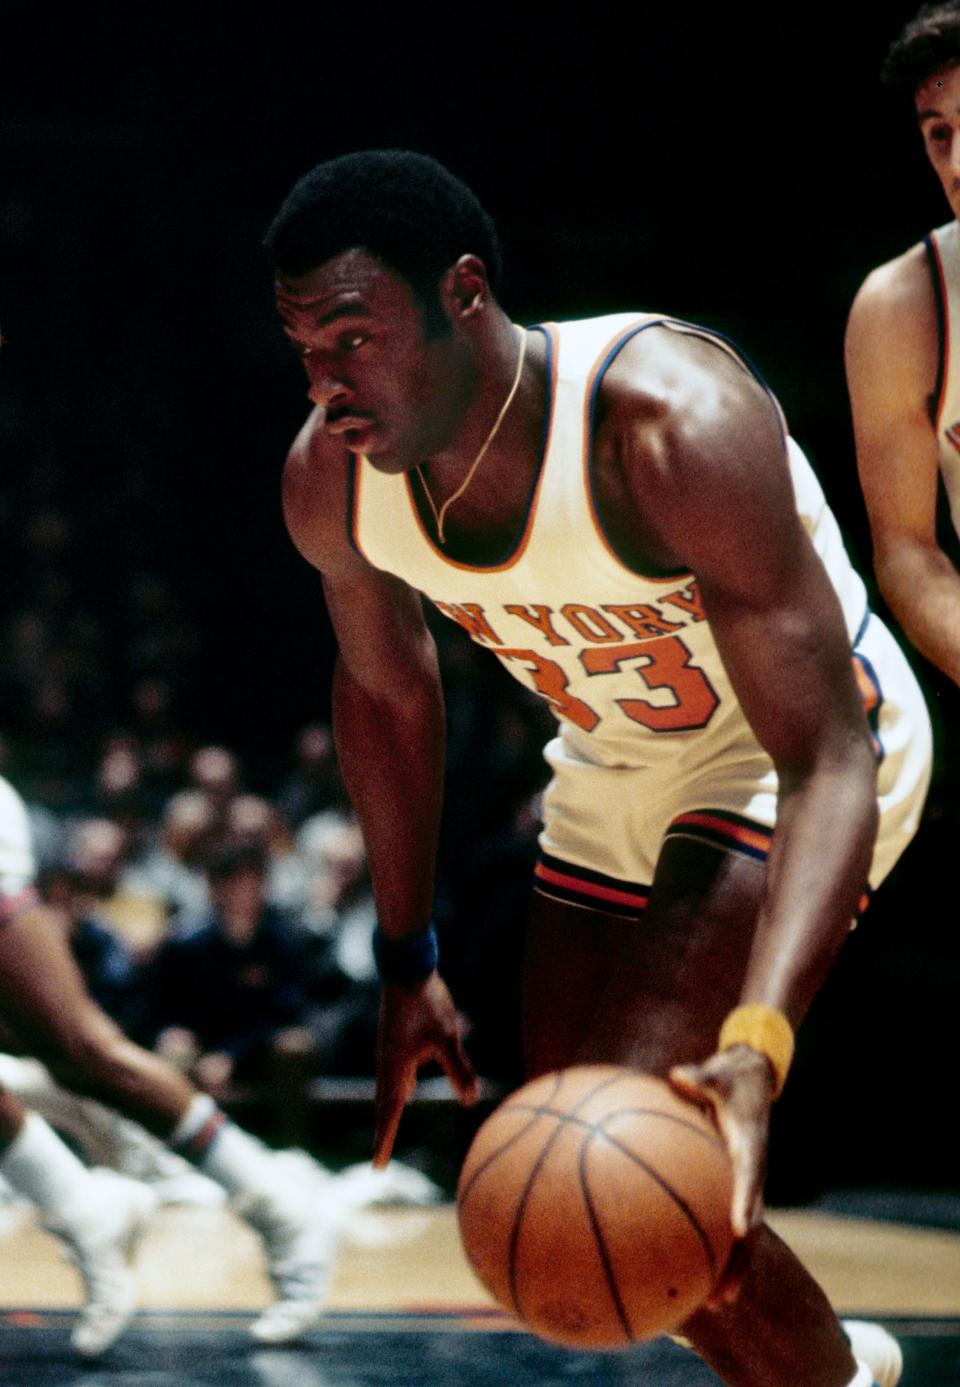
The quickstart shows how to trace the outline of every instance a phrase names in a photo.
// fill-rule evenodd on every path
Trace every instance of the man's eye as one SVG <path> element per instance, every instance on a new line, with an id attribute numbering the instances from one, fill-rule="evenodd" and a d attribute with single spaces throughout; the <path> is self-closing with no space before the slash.
<path id="1" fill-rule="evenodd" d="M 941 144 L 945 143 L 949 140 L 951 132 L 949 127 L 935 127 L 929 131 L 929 138 L 931 142 Z"/>
<path id="2" fill-rule="evenodd" d="M 355 350 L 362 346 L 368 339 L 366 335 L 362 333 L 353 333 L 343 339 L 341 345 L 344 350 Z"/>

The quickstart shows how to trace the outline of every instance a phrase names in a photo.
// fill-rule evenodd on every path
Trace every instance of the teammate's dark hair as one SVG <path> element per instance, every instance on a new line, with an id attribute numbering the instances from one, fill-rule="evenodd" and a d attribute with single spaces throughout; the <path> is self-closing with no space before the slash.
<path id="1" fill-rule="evenodd" d="M 500 276 L 500 250 L 494 225 L 471 190 L 432 157 L 404 151 L 384 150 L 351 153 L 318 165 L 297 182 L 281 206 L 264 239 L 275 268 L 294 277 L 305 273 L 348 249 L 363 248 L 407 280 L 423 304 L 428 330 L 438 330 L 442 321 L 437 294 L 440 277 L 464 254 L 474 254 L 484 262 L 492 292 L 497 293 Z"/>
<path id="2" fill-rule="evenodd" d="M 960 0 L 947 0 L 947 3 L 925 3 L 891 46 L 881 71 L 881 76 L 885 84 L 911 97 L 926 80 L 939 70 L 960 64 Z"/>

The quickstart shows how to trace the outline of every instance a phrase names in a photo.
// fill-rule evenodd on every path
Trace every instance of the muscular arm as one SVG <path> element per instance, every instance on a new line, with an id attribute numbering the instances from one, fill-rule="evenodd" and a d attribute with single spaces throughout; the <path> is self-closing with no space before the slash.
<path id="1" fill-rule="evenodd" d="M 936 541 L 938 449 L 929 407 L 937 376 L 938 332 L 933 288 L 923 247 L 916 247 L 906 255 L 873 273 L 864 284 L 851 310 L 846 339 L 846 365 L 861 483 L 871 524 L 875 569 L 881 590 L 912 644 L 955 681 L 960 683 L 960 576 Z"/>
<path id="2" fill-rule="evenodd" d="M 284 479 L 285 512 L 291 536 L 305 557 L 322 571 L 327 604 L 339 645 L 334 681 L 334 727 L 341 770 L 364 833 L 381 929 L 396 938 L 424 929 L 431 916 L 435 854 L 441 802 L 444 735 L 442 697 L 434 643 L 426 627 L 419 596 L 396 578 L 371 568 L 351 548 L 346 537 L 346 458 L 329 440 L 316 437 L 308 425 L 291 454 Z"/>
<path id="3" fill-rule="evenodd" d="M 768 396 L 738 365 L 704 342 L 642 343 L 638 351 L 620 367 L 611 416 L 618 444 L 616 469 L 627 482 L 627 498 L 648 555 L 669 570 L 685 565 L 696 574 L 715 641 L 743 712 L 779 772 L 779 812 L 755 922 L 739 1002 L 764 1004 L 784 1013 L 796 1028 L 842 945 L 866 880 L 877 827 L 876 763 L 853 675 L 849 638 L 836 595 L 798 517 L 778 415 Z M 735 1234 L 742 1238 L 759 1223 L 774 1069 L 762 1050 L 741 1044 L 671 1072 L 671 1079 L 686 1096 L 712 1105 L 733 1161 L 734 1185 L 731 1219 Z M 735 1270 L 718 1293 L 724 1299 L 737 1293 Z"/>
<path id="4" fill-rule="evenodd" d="M 618 406 L 626 447 L 621 465 L 633 492 L 632 505 L 666 566 L 686 565 L 696 574 L 718 649 L 748 721 L 777 768 L 780 784 L 778 818 L 742 1001 L 767 1002 L 798 1024 L 839 950 L 865 884 L 877 826 L 876 763 L 852 671 L 850 643 L 837 598 L 797 516 L 776 408 L 759 385 L 714 347 L 694 340 L 665 345 L 651 404 L 650 373 L 643 374 L 646 404 L 631 409 L 629 375 L 621 369 Z"/>
<path id="5" fill-rule="evenodd" d="M 284 482 L 285 511 L 291 536 L 306 558 L 322 571 L 329 612 L 340 644 L 334 680 L 334 730 L 342 772 L 364 833 L 381 932 L 397 940 L 423 932 L 431 919 L 444 757 L 444 715 L 435 647 L 425 623 L 419 596 L 396 578 L 373 569 L 354 553 L 346 539 L 346 458 L 329 438 L 318 437 L 309 423 L 289 457 Z M 421 1064 L 432 1058 L 441 1063 L 463 1103 L 477 1100 L 477 1078 L 462 1048 L 462 1029 L 447 988 L 435 971 L 420 983 L 385 983 L 378 1028 L 374 1163 L 382 1166 L 389 1159 L 403 1108 Z"/>
<path id="6" fill-rule="evenodd" d="M 847 933 L 866 883 L 877 829 L 876 762 L 852 672 L 849 641 L 835 597 L 820 562 L 801 531 L 795 551 L 767 552 L 766 575 L 773 601 L 736 588 L 721 577 L 700 577 L 704 601 L 724 662 L 750 724 L 777 767 L 779 786 L 777 824 L 771 845 L 764 896 L 740 1001 L 762 1002 L 781 1010 L 796 1028 L 822 984 Z"/>
<path id="7" fill-rule="evenodd" d="M 334 727 L 341 768 L 366 841 L 381 930 L 397 938 L 425 929 L 432 911 L 434 864 L 440 812 L 444 747 L 444 719 L 435 649 L 416 596 L 394 579 L 349 581 L 324 577 L 327 604 L 341 643 L 334 678 Z"/>

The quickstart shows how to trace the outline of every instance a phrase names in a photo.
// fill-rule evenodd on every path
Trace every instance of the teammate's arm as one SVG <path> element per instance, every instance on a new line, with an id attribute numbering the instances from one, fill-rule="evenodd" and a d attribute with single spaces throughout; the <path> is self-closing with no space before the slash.
<path id="1" fill-rule="evenodd" d="M 960 576 L 936 540 L 938 448 L 930 411 L 937 377 L 938 335 L 934 291 L 923 247 L 916 247 L 906 255 L 869 275 L 851 309 L 846 341 L 846 371 L 853 415 L 859 472 L 871 526 L 876 574 L 882 593 L 913 645 L 949 676 L 960 684 Z"/>
<path id="2" fill-rule="evenodd" d="M 718 649 L 748 721 L 777 768 L 779 783 L 778 815 L 741 1003 L 762 1003 L 781 1011 L 796 1028 L 840 949 L 866 883 L 877 826 L 876 761 L 852 671 L 850 642 L 834 590 L 797 516 L 778 415 L 762 388 L 706 343 L 688 343 L 678 363 L 665 374 L 662 405 L 641 422 L 628 446 L 643 450 L 645 465 L 628 468 L 636 481 L 635 510 L 657 534 L 663 559 L 687 566 L 696 574 Z M 767 1059 L 737 1046 L 716 1056 L 696 1073 L 715 1104 L 735 1162 L 734 1227 L 741 1234 L 758 1219 L 773 1075 Z"/>
<path id="3" fill-rule="evenodd" d="M 443 704 L 434 644 L 425 623 L 419 596 L 399 580 L 371 568 L 348 546 L 343 525 L 346 506 L 342 458 L 308 427 L 293 449 L 284 476 L 284 502 L 288 528 L 297 547 L 322 573 L 328 608 L 339 643 L 334 679 L 334 729 L 341 770 L 364 834 L 381 932 L 396 941 L 419 933 L 429 925 L 433 900 L 435 856 L 441 804 L 444 739 Z M 435 972 L 419 984 L 384 984 L 378 1038 L 374 1157 L 378 1164 L 388 1160 L 402 1111 L 421 1064 L 432 1058 L 441 1062 L 462 1101 L 474 1100 L 477 1080 L 462 1048 L 460 1023 L 445 985 Z"/>

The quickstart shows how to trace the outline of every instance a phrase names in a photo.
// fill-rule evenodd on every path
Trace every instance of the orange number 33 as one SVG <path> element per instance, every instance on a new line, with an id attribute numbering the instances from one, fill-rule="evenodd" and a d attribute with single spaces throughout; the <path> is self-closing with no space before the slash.
<path id="1" fill-rule="evenodd" d="M 706 726 L 720 702 L 707 677 L 698 666 L 690 664 L 691 652 L 678 637 L 663 637 L 653 640 L 623 645 L 590 647 L 579 654 L 587 675 L 616 674 L 627 660 L 644 660 L 634 671 L 648 690 L 668 690 L 675 701 L 661 707 L 641 697 L 616 699 L 626 717 L 656 732 L 673 732 L 699 729 Z M 536 690 L 555 710 L 590 733 L 601 721 L 600 716 L 590 705 L 569 692 L 567 674 L 557 662 L 528 649 L 501 649 L 496 652 L 501 659 L 520 661 L 526 666 Z"/>

